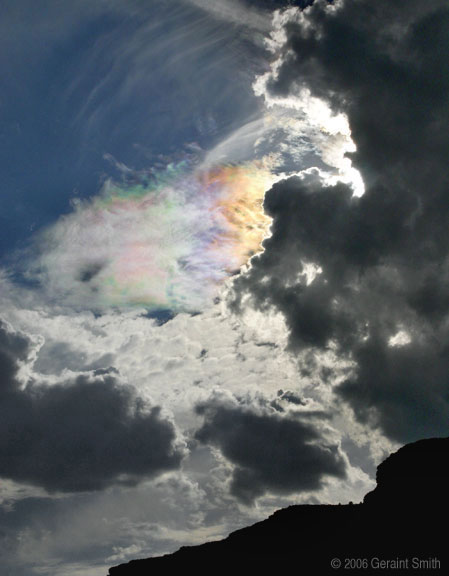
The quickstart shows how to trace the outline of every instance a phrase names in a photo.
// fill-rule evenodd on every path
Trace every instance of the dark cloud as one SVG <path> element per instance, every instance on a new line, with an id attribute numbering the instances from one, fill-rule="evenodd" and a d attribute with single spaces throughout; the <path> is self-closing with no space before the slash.
<path id="1" fill-rule="evenodd" d="M 79 281 L 85 283 L 89 282 L 99 274 L 104 267 L 104 263 L 91 263 L 83 268 L 79 273 Z"/>
<path id="2" fill-rule="evenodd" d="M 276 398 L 269 402 L 269 406 L 278 412 L 282 413 L 286 411 L 283 404 L 292 404 L 300 406 L 305 406 L 306 402 L 301 398 L 293 392 L 287 391 L 284 392 L 282 389 L 279 389 Z M 310 414 L 310 412 L 307 413 Z"/>
<path id="3" fill-rule="evenodd" d="M 265 210 L 273 219 L 272 236 L 264 242 L 265 252 L 252 260 L 252 269 L 236 281 L 233 308 L 238 310 L 244 294 L 250 294 L 254 305 L 260 309 L 276 308 L 284 314 L 290 332 L 290 350 L 327 348 L 333 342 L 342 356 L 354 359 L 357 365 L 355 375 L 335 391 L 352 406 L 358 419 L 380 427 L 390 438 L 404 442 L 431 435 L 447 435 L 449 402 L 447 393 L 449 250 L 446 238 L 449 227 L 449 181 L 446 158 L 449 147 L 449 75 L 446 68 L 449 55 L 449 9 L 445 1 L 420 2 L 346 1 L 336 11 L 320 1 L 306 11 L 309 28 L 294 20 L 285 26 L 287 38 L 281 54 L 279 73 L 267 86 L 272 95 L 296 95 L 305 87 L 314 95 L 328 101 L 334 111 L 346 113 L 358 151 L 351 155 L 367 186 L 362 198 L 354 198 L 347 185 L 324 186 L 317 172 L 279 182 L 265 196 Z M 311 262 L 322 269 L 313 282 L 306 283 L 304 264 Z M 408 335 L 396 342 L 394 336 L 402 331 Z"/>
<path id="4" fill-rule="evenodd" d="M 296 405 L 302 405 L 302 406 L 306 405 L 306 404 L 303 399 L 298 396 L 294 392 L 288 391 L 279 390 L 277 395 L 280 400 L 283 400 Z"/>
<path id="5" fill-rule="evenodd" d="M 357 207 L 347 186 L 323 187 L 318 178 L 301 179 L 293 178 L 275 185 L 265 196 L 265 211 L 273 218 L 272 235 L 264 244 L 266 252 L 253 259 L 251 273 L 242 277 L 236 282 L 237 296 L 234 306 L 238 307 L 240 294 L 250 290 L 256 305 L 262 308 L 276 307 L 284 313 L 290 332 L 290 346 L 294 348 L 306 346 L 324 347 L 334 338 L 349 340 L 357 336 L 357 315 L 353 305 L 348 305 L 347 300 L 355 295 L 356 286 L 351 287 L 350 281 L 355 281 L 359 273 L 359 262 L 375 258 L 375 253 L 368 249 L 364 251 L 359 242 L 354 244 L 353 237 L 358 232 L 350 216 L 352 206 Z M 298 278 L 303 272 L 303 263 L 317 263 L 324 271 L 308 286 L 305 281 L 299 282 Z"/>
<path id="6" fill-rule="evenodd" d="M 288 37 L 285 47 L 285 56 L 278 77 L 271 84 L 272 93 L 284 94 L 292 92 L 301 86 L 306 87 L 315 95 L 330 101 L 333 107 L 348 114 L 352 132 L 359 151 L 354 156 L 367 181 L 380 178 L 390 184 L 390 178 L 406 168 L 403 161 L 417 161 L 423 176 L 431 174 L 436 162 L 443 159 L 444 151 L 441 147 L 446 137 L 447 101 L 449 78 L 446 69 L 448 47 L 447 32 L 449 24 L 449 10 L 444 0 L 435 0 L 424 3 L 413 0 L 392 3 L 387 0 L 355 2 L 351 1 L 335 3 L 343 7 L 336 11 L 329 10 L 325 2 L 316 3 L 307 13 L 312 26 L 306 31 L 298 24 L 288 24 L 286 30 Z M 426 167 L 425 158 L 434 160 Z"/>
<path id="7" fill-rule="evenodd" d="M 339 394 L 352 404 L 359 419 L 373 425 L 380 425 L 389 436 L 404 443 L 434 436 L 447 436 L 449 420 L 449 350 L 428 344 L 413 344 L 397 348 L 388 346 L 380 339 L 372 338 L 356 349 L 355 355 L 358 365 L 357 374 L 339 387 Z"/>
<path id="8" fill-rule="evenodd" d="M 251 411 L 242 406 L 226 406 L 213 401 L 197 407 L 197 412 L 204 416 L 204 425 L 196 432 L 196 438 L 204 443 L 217 446 L 226 458 L 235 465 L 231 488 L 232 493 L 241 500 L 249 503 L 266 492 L 287 493 L 320 489 L 325 476 L 345 477 L 345 465 L 337 446 L 326 442 L 321 436 L 315 422 L 306 423 L 297 419 L 283 418 L 273 414 L 259 414 Z"/>
<path id="9" fill-rule="evenodd" d="M 175 446 L 175 431 L 173 425 L 161 416 L 159 407 L 148 408 L 142 399 L 136 397 L 132 388 L 119 382 L 115 370 L 99 371 L 91 375 L 81 375 L 70 381 L 50 386 L 28 384 L 24 387 L 17 381 L 18 361 L 27 359 L 29 343 L 26 337 L 14 333 L 0 322 L 0 476 L 41 486 L 50 491 L 84 491 L 101 489 L 113 483 L 135 483 L 145 477 L 150 477 L 179 466 L 182 454 Z"/>
<path id="10" fill-rule="evenodd" d="M 15 376 L 18 367 L 17 364 L 18 361 L 24 361 L 28 358 L 29 350 L 29 340 L 23 335 L 14 333 L 8 330 L 7 327 L 1 319 L 0 322 L 0 372 L 3 382 L 8 386 Z"/>

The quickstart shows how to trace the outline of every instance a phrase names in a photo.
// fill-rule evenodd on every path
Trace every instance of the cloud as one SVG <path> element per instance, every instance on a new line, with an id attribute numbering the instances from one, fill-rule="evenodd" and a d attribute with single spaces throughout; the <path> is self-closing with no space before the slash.
<path id="1" fill-rule="evenodd" d="M 400 347 L 388 346 L 383 339 L 372 338 L 364 344 L 358 347 L 355 353 L 358 369 L 356 375 L 337 387 L 338 394 L 352 405 L 360 420 L 372 426 L 381 426 L 387 435 L 403 443 L 434 436 L 446 436 L 448 432 L 449 412 L 448 386 L 449 354 L 446 348 L 429 342 L 408 344 Z"/>
<path id="2" fill-rule="evenodd" d="M 245 26 L 260 32 L 268 32 L 270 28 L 271 15 L 265 13 L 257 7 L 253 7 L 249 3 L 238 0 L 187 0 L 192 4 L 210 13 L 213 17 L 227 21 L 240 26 Z"/>
<path id="3" fill-rule="evenodd" d="M 113 370 L 98 371 L 91 374 L 82 374 L 71 380 L 50 386 L 41 386 L 34 381 L 22 386 L 17 378 L 20 362 L 27 358 L 30 346 L 26 336 L 14 333 L 3 321 L 0 325 L 0 364 L 2 375 L 0 393 L 0 475 L 18 481 L 41 486 L 50 491 L 75 491 L 98 490 L 115 483 L 135 484 L 140 480 L 179 467 L 183 453 L 181 447 L 176 445 L 176 434 L 172 423 L 162 417 L 160 407 L 150 407 L 135 395 L 132 388 L 121 383 Z"/>
<path id="4" fill-rule="evenodd" d="M 102 29 L 95 39 L 95 45 L 89 48 L 89 59 L 71 78 L 66 90 L 68 98 L 72 100 L 79 94 L 87 95 L 77 108 L 76 125 L 85 135 L 87 141 L 101 144 L 104 148 L 101 153 L 108 151 L 125 163 L 145 165 L 149 158 L 138 154 L 137 150 L 144 150 L 154 163 L 164 154 L 168 154 L 190 141 L 203 142 L 216 139 L 217 126 L 227 128 L 245 119 L 255 111 L 251 91 L 251 82 L 263 51 L 254 37 L 260 27 L 266 30 L 270 21 L 268 15 L 242 8 L 239 4 L 179 0 L 169 3 L 159 0 L 149 3 L 120 1 L 101 4 L 108 18 L 112 18 L 112 25 Z M 108 140 L 95 133 L 102 129 L 107 132 Z M 241 17 L 232 9 L 235 4 Z M 235 26 L 236 18 L 243 27 Z M 172 121 L 176 110 L 176 122 Z"/>
<path id="5" fill-rule="evenodd" d="M 393 441 L 406 442 L 422 436 L 447 434 L 447 365 L 449 252 L 446 241 L 449 222 L 447 195 L 447 174 L 449 75 L 441 74 L 448 57 L 449 11 L 445 2 L 420 3 L 360 2 L 346 1 L 331 6 L 321 1 L 304 11 L 289 10 L 281 17 L 273 46 L 277 57 L 270 73 L 258 85 L 267 99 L 295 102 L 303 91 L 327 103 L 335 117 L 342 114 L 347 118 L 356 149 L 348 154 L 365 182 L 366 193 L 356 198 L 347 184 L 327 181 L 320 169 L 308 168 L 292 178 L 276 183 L 265 197 L 264 208 L 272 220 L 272 236 L 264 241 L 264 252 L 252 259 L 249 271 L 235 280 L 230 302 L 236 311 L 249 304 L 258 310 L 277 310 L 283 313 L 289 332 L 289 348 L 296 354 L 302 350 L 336 350 L 339 357 L 354 360 L 355 372 L 334 389 L 336 402 L 342 399 L 350 405 L 360 422 L 381 430 Z M 321 270 L 312 278 L 306 271 Z"/>
<path id="6" fill-rule="evenodd" d="M 272 11 L 278 9 L 289 7 L 296 6 L 302 9 L 312 4 L 313 4 L 314 0 L 243 0 L 244 3 L 250 6 L 256 5 L 260 8 L 268 9 Z M 330 0 L 331 2 L 334 0 Z"/>
<path id="7" fill-rule="evenodd" d="M 243 294 L 250 292 L 254 306 L 264 309 L 274 307 L 283 312 L 290 331 L 290 347 L 318 346 L 323 348 L 335 337 L 351 337 L 350 331 L 358 321 L 352 309 L 345 305 L 344 298 L 351 288 L 345 284 L 357 276 L 361 260 L 369 257 L 358 244 L 353 242 L 355 228 L 350 216 L 351 206 L 357 207 L 363 199 L 352 198 L 352 192 L 346 185 L 325 186 L 317 175 L 311 174 L 301 178 L 295 177 L 275 184 L 265 197 L 264 208 L 273 219 L 270 238 L 264 241 L 264 252 L 253 258 L 249 273 L 238 278 L 233 286 L 236 297 L 232 304 L 234 308 L 238 308 Z M 322 272 L 309 281 L 306 272 L 312 264 L 321 268 Z M 335 305 L 336 296 L 343 296 L 342 305 Z M 345 261 L 346 267 L 341 267 L 340 260 Z"/>
<path id="8" fill-rule="evenodd" d="M 267 89 L 270 97 L 291 97 L 302 88 L 310 91 L 312 95 L 330 103 L 335 113 L 343 113 L 348 116 L 352 135 L 357 145 L 357 152 L 351 155 L 368 183 L 395 176 L 395 170 L 404 170 L 403 160 L 417 160 L 420 173 L 424 172 L 425 159 L 433 159 L 432 166 L 441 159 L 442 150 L 440 146 L 445 135 L 441 122 L 447 115 L 446 101 L 448 86 L 447 75 L 438 75 L 439 81 L 434 81 L 436 72 L 442 69 L 447 52 L 447 43 L 443 41 L 447 27 L 447 7 L 444 1 L 437 0 L 423 4 L 415 1 L 407 3 L 407 7 L 382 0 L 378 2 L 337 2 L 334 7 L 320 1 L 304 12 L 292 12 L 291 17 L 282 22 L 285 36 L 280 40 L 277 64 L 267 82 Z"/>
<path id="9" fill-rule="evenodd" d="M 267 164 L 248 163 L 237 166 L 223 165 L 205 170 L 197 170 L 186 161 L 172 164 L 148 177 L 148 182 L 107 182 L 99 195 L 87 201 L 78 201 L 73 212 L 64 216 L 36 237 L 26 259 L 22 253 L 22 265 L 27 276 L 40 281 L 50 298 L 80 308 L 100 309 L 141 305 L 153 310 L 195 311 L 209 305 L 218 292 L 218 286 L 233 272 L 239 269 L 260 246 L 270 221 L 262 211 L 263 193 L 274 179 Z"/>
<path id="10" fill-rule="evenodd" d="M 225 404 L 213 401 L 197 406 L 197 412 L 204 417 L 204 423 L 196 433 L 196 438 L 200 441 L 217 447 L 227 459 L 235 465 L 232 478 L 231 491 L 240 500 L 249 503 L 266 492 L 285 493 L 319 490 L 326 476 L 345 477 L 345 463 L 336 444 L 326 441 L 321 435 L 316 422 L 285 417 L 281 418 L 276 414 L 258 413 L 242 406 Z"/>

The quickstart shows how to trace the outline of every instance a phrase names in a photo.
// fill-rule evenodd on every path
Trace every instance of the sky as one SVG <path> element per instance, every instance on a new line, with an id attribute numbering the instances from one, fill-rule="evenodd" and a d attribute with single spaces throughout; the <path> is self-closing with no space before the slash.
<path id="1" fill-rule="evenodd" d="M 445 0 L 254 1 L 250 0 L 80 0 L 76 2 L 3 0 L 0 13 L 0 562 L 6 576 L 104 576 L 109 566 L 222 537 L 287 505 L 358 502 L 374 486 L 376 465 L 391 451 L 416 439 L 449 435 L 448 270 L 449 9 Z"/>

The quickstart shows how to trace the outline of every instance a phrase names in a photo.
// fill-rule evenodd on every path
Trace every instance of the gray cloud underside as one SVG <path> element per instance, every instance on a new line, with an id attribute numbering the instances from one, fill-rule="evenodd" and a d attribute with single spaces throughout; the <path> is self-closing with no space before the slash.
<path id="1" fill-rule="evenodd" d="M 241 500 L 248 503 L 268 491 L 283 493 L 318 490 L 326 476 L 345 477 L 345 465 L 337 446 L 327 442 L 323 439 L 315 422 L 305 422 L 291 418 L 282 418 L 276 415 L 265 413 L 256 413 L 243 406 L 227 406 L 213 400 L 197 407 L 198 413 L 204 416 L 204 425 L 196 432 L 196 438 L 201 442 L 215 446 L 220 449 L 224 456 L 235 465 L 232 478 L 231 493 Z"/>
<path id="2" fill-rule="evenodd" d="M 27 359 L 30 343 L 24 336 L 14 333 L 0 322 L 0 476 L 40 486 L 50 491 L 75 491 L 98 490 L 114 483 L 134 484 L 141 479 L 178 467 L 183 453 L 175 444 L 175 431 L 173 425 L 161 416 L 159 407 L 148 408 L 134 393 L 132 388 L 119 382 L 114 371 L 101 371 L 88 375 L 80 375 L 72 380 L 47 387 L 31 383 L 24 387 L 17 381 L 18 361 Z"/>
<path id="3" fill-rule="evenodd" d="M 380 427 L 392 440 L 407 442 L 424 436 L 447 435 L 449 427 L 448 360 L 449 253 L 447 239 L 449 220 L 447 153 L 449 146 L 449 75 L 446 69 L 449 55 L 449 10 L 445 2 L 355 2 L 347 0 L 336 12 L 320 1 L 307 11 L 309 28 L 293 20 L 285 27 L 287 38 L 281 52 L 281 66 L 267 86 L 272 96 L 293 96 L 302 88 L 329 102 L 335 112 L 346 113 L 358 151 L 351 155 L 355 166 L 362 172 L 367 191 L 363 197 L 354 199 L 346 185 L 324 186 L 317 173 L 277 183 L 265 196 L 265 211 L 273 218 L 272 237 L 264 241 L 265 252 L 252 260 L 252 269 L 236 281 L 233 306 L 238 310 L 244 294 L 251 294 L 253 303 L 259 309 L 275 308 L 283 312 L 290 331 L 290 347 L 293 351 L 306 348 L 323 349 L 334 343 L 341 354 L 356 361 L 358 367 L 354 375 L 336 389 L 337 395 L 351 405 L 359 421 Z M 297 280 L 303 271 L 302 262 L 315 264 L 323 269 L 311 284 Z M 410 342 L 392 346 L 392 340 L 402 330 Z"/>

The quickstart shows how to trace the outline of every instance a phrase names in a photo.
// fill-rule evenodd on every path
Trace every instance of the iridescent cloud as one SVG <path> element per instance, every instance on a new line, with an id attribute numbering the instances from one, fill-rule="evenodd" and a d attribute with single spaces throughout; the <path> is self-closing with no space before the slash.
<path id="1" fill-rule="evenodd" d="M 92 308 L 122 307 L 137 305 L 153 310 L 193 311 L 200 310 L 212 300 L 224 279 L 236 272 L 253 254 L 261 249 L 261 243 L 268 231 L 270 220 L 263 212 L 263 196 L 275 179 L 270 170 L 269 162 L 254 161 L 238 165 L 222 165 L 207 169 L 195 167 L 187 162 L 172 164 L 152 175 L 150 183 L 141 184 L 119 184 L 109 181 L 98 196 L 76 204 L 74 211 L 59 220 L 42 234 L 39 243 L 39 255 L 33 268 L 52 298 L 76 306 L 88 304 Z"/>

